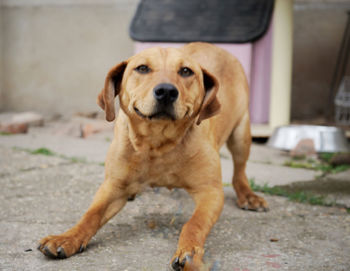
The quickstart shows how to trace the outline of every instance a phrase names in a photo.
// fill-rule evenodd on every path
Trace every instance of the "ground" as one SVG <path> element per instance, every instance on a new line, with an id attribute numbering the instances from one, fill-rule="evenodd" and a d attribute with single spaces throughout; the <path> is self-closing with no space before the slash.
<path id="1" fill-rule="evenodd" d="M 149 189 L 132 201 L 94 237 L 85 252 L 64 260 L 49 260 L 36 250 L 38 240 L 49 234 L 58 234 L 72 226 L 86 210 L 104 175 L 103 161 L 112 135 L 109 131 L 83 139 L 55 133 L 54 124 L 48 124 L 43 128 L 31 128 L 27 135 L 0 135 L 0 241 L 0 270 L 136 270 L 169 270 L 169 262 L 176 249 L 177 240 L 182 226 L 189 218 L 193 209 L 193 202 L 183 190 Z M 326 174 L 314 170 L 286 167 L 285 162 L 290 159 L 286 153 L 254 143 L 247 170 L 249 179 L 253 179 L 256 186 L 268 185 L 268 191 L 277 186 L 292 195 L 301 189 L 324 195 L 318 204 L 335 206 L 319 206 L 294 202 L 285 197 L 263 194 L 270 206 L 270 211 L 266 213 L 251 212 L 238 209 L 235 203 L 235 194 L 229 184 L 232 173 L 232 163 L 227 151 L 221 151 L 225 197 L 225 206 L 220 218 L 208 238 L 206 245 L 205 261 L 214 271 L 295 270 L 350 270 L 350 215 L 348 211 L 350 206 L 350 171 Z"/>

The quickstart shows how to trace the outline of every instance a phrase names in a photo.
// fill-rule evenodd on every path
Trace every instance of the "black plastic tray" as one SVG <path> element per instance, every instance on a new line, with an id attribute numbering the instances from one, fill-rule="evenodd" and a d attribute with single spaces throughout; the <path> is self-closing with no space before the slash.
<path id="1" fill-rule="evenodd" d="M 266 31 L 269 25 L 273 9 L 274 0 L 142 0 L 139 5 L 130 26 L 130 34 L 131 38 L 138 41 L 151 42 L 184 42 L 199 41 L 223 43 L 243 43 L 255 41 L 261 37 Z"/>

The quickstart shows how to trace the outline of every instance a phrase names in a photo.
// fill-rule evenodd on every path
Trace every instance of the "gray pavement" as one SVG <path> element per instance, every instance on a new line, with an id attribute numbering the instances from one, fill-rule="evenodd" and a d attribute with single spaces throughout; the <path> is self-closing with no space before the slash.
<path id="1" fill-rule="evenodd" d="M 88 207 L 97 188 L 103 179 L 104 170 L 100 163 L 103 162 L 112 132 L 105 132 L 83 139 L 53 133 L 50 124 L 43 128 L 31 128 L 29 134 L 22 135 L 0 136 L 0 270 L 167 270 L 170 259 L 176 248 L 177 239 L 182 226 L 189 218 L 193 209 L 193 202 L 183 190 L 149 189 L 132 201 L 95 236 L 85 252 L 65 260 L 49 260 L 36 250 L 37 240 L 49 234 L 58 234 L 70 227 L 75 223 Z M 270 211 L 266 213 L 259 213 L 240 210 L 235 205 L 235 195 L 231 187 L 225 186 L 225 206 L 220 219 L 207 239 L 205 260 L 208 265 L 214 265 L 217 270 L 251 271 L 256 270 L 350 270 L 350 216 L 344 208 L 316 206 L 292 202 L 282 197 L 262 195 L 269 201 Z M 330 175 L 320 180 L 315 178 L 320 173 L 311 170 L 290 168 L 282 166 L 288 157 L 286 153 L 269 149 L 261 145 L 253 145 L 247 171 L 249 177 L 254 179 L 257 184 L 280 185 L 293 189 L 300 187 L 333 196 L 340 205 L 348 206 L 350 195 L 350 171 Z M 223 182 L 230 183 L 232 176 L 232 163 L 226 149 L 222 149 Z M 17 147 L 32 150 L 45 147 L 55 152 L 57 156 L 34 155 Z M 85 161 L 76 163 L 68 157 L 78 157 Z"/>
<path id="2" fill-rule="evenodd" d="M 113 137 L 113 130 L 105 131 L 91 136 L 85 139 L 73 136 L 58 134 L 57 131 L 62 126 L 56 123 L 51 123 L 42 128 L 40 127 L 33 127 L 28 134 L 19 134 L 8 136 L 0 136 L 0 144 L 9 147 L 14 147 L 32 150 L 40 148 L 46 148 L 60 155 L 85 160 L 89 162 L 103 163 L 111 140 Z M 257 184 L 284 185 L 296 182 L 313 180 L 319 173 L 310 170 L 290 168 L 281 166 L 289 158 L 286 153 L 253 143 L 247 169 L 247 173 L 248 177 L 255 180 Z M 221 151 L 222 175 L 224 183 L 230 183 L 232 178 L 233 170 L 233 166 L 230 153 L 224 145 Z"/>

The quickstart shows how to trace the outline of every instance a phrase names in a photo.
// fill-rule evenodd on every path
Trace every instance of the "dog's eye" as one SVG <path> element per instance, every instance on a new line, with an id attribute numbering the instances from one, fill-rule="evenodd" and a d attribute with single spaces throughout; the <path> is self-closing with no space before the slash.
<path id="1" fill-rule="evenodd" d="M 186 67 L 182 67 L 178 72 L 179 75 L 183 77 L 188 77 L 194 74 L 194 73 L 190 68 Z"/>
<path id="2" fill-rule="evenodd" d="M 152 70 L 146 65 L 141 65 L 137 67 L 136 66 L 135 70 L 140 73 L 142 74 L 146 74 L 150 72 Z"/>

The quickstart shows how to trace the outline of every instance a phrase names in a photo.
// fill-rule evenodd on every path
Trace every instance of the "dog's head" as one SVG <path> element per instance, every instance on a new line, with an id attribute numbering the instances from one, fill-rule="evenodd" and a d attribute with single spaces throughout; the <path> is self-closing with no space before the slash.
<path id="1" fill-rule="evenodd" d="M 197 124 L 204 120 L 218 113 L 220 106 L 216 96 L 218 85 L 216 78 L 203 69 L 199 64 L 186 55 L 179 49 L 170 48 L 166 49 L 157 48 L 153 48 L 144 51 L 119 64 L 111 69 L 107 75 L 104 87 L 98 97 L 98 103 L 101 108 L 105 110 L 107 120 L 112 122 L 115 118 L 115 96 L 120 95 L 120 105 L 123 111 L 131 118 L 135 118 L 142 119 L 146 121 L 174 121 L 197 118 Z"/>

